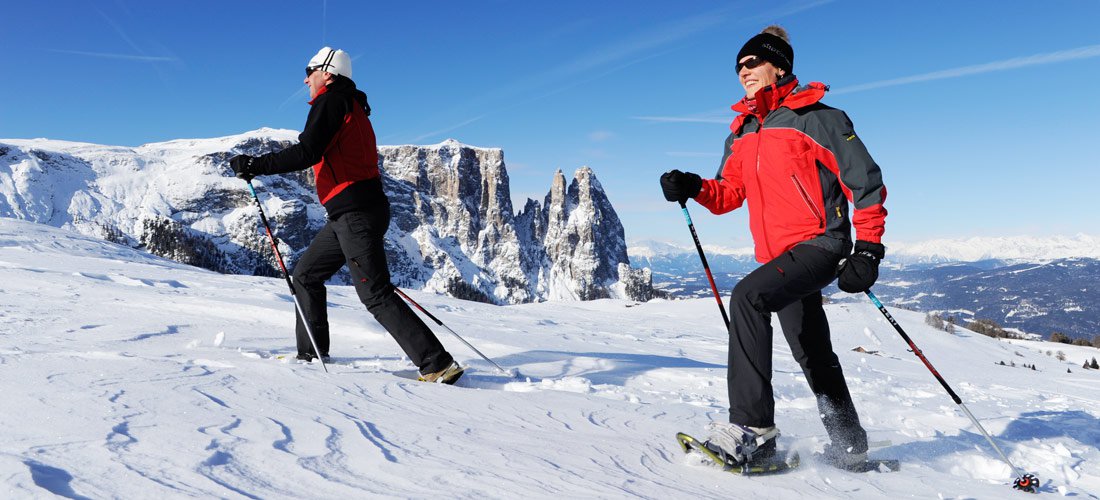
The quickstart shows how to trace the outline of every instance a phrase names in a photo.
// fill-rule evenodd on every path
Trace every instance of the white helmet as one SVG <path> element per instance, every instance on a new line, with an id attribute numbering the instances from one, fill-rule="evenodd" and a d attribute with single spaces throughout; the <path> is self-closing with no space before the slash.
<path id="1" fill-rule="evenodd" d="M 351 59 L 345 51 L 341 50 L 335 50 L 329 47 L 324 47 L 308 62 L 306 70 L 307 75 L 314 70 L 319 70 L 328 72 L 337 75 L 341 75 L 350 79 L 352 78 L 352 70 Z"/>

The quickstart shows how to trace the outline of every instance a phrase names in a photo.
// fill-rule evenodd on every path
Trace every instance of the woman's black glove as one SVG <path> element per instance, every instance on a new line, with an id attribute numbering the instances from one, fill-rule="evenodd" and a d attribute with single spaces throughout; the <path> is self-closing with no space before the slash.
<path id="1" fill-rule="evenodd" d="M 700 192 L 702 185 L 702 180 L 699 175 L 692 173 L 685 173 L 678 170 L 672 170 L 662 175 L 660 181 L 664 196 L 669 202 L 678 202 L 682 203 L 691 198 L 693 198 Z"/>
<path id="2" fill-rule="evenodd" d="M 244 180 L 249 181 L 257 175 L 253 168 L 254 157 L 247 155 L 234 156 L 230 161 L 230 165 L 236 176 Z"/>
<path id="3" fill-rule="evenodd" d="M 860 293 L 868 291 L 874 284 L 878 277 L 878 267 L 885 254 L 885 247 L 881 244 L 856 240 L 853 252 L 840 266 L 838 270 L 838 287 L 842 290 L 849 293 Z"/>

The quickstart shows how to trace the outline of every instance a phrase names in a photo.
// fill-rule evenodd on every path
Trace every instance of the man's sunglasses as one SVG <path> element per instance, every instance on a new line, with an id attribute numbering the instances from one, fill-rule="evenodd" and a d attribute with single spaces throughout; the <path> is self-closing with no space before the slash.
<path id="1" fill-rule="evenodd" d="M 305 71 L 307 77 L 311 75 L 311 74 L 321 68 L 317 67 L 307 67 L 306 66 Z"/>
<path id="2" fill-rule="evenodd" d="M 750 69 L 753 69 L 763 64 L 767 61 L 760 57 L 756 56 L 751 56 L 743 62 L 739 62 L 736 66 L 736 71 L 739 73 L 744 66 Z"/>

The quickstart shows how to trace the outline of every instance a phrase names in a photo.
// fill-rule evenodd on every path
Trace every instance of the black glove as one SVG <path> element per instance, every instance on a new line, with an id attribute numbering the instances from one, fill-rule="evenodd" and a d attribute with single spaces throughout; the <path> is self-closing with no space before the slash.
<path id="1" fill-rule="evenodd" d="M 692 173 L 685 173 L 678 170 L 672 170 L 662 175 L 660 181 L 664 196 L 668 202 L 683 202 L 698 195 L 702 186 L 702 180 L 699 175 Z"/>
<path id="2" fill-rule="evenodd" d="M 249 181 L 257 175 L 257 173 L 253 168 L 254 157 L 247 155 L 234 156 L 230 161 L 230 165 L 235 173 L 236 177 Z"/>
<path id="3" fill-rule="evenodd" d="M 885 254 L 885 247 L 881 244 L 862 241 L 856 241 L 853 254 L 843 261 L 838 270 L 838 287 L 842 290 L 849 293 L 860 293 L 868 291 L 877 280 L 879 263 Z"/>

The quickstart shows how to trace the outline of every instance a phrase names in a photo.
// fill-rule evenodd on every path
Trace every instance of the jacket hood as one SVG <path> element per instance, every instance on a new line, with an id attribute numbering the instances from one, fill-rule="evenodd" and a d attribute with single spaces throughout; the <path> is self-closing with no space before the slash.
<path id="1" fill-rule="evenodd" d="M 323 87 L 316 97 L 308 103 L 312 104 L 322 95 L 329 93 L 336 93 L 345 95 L 355 99 L 364 109 L 367 116 L 370 116 L 371 109 L 368 103 L 366 94 L 357 88 L 355 84 L 351 79 L 338 75 L 333 82 Z"/>

